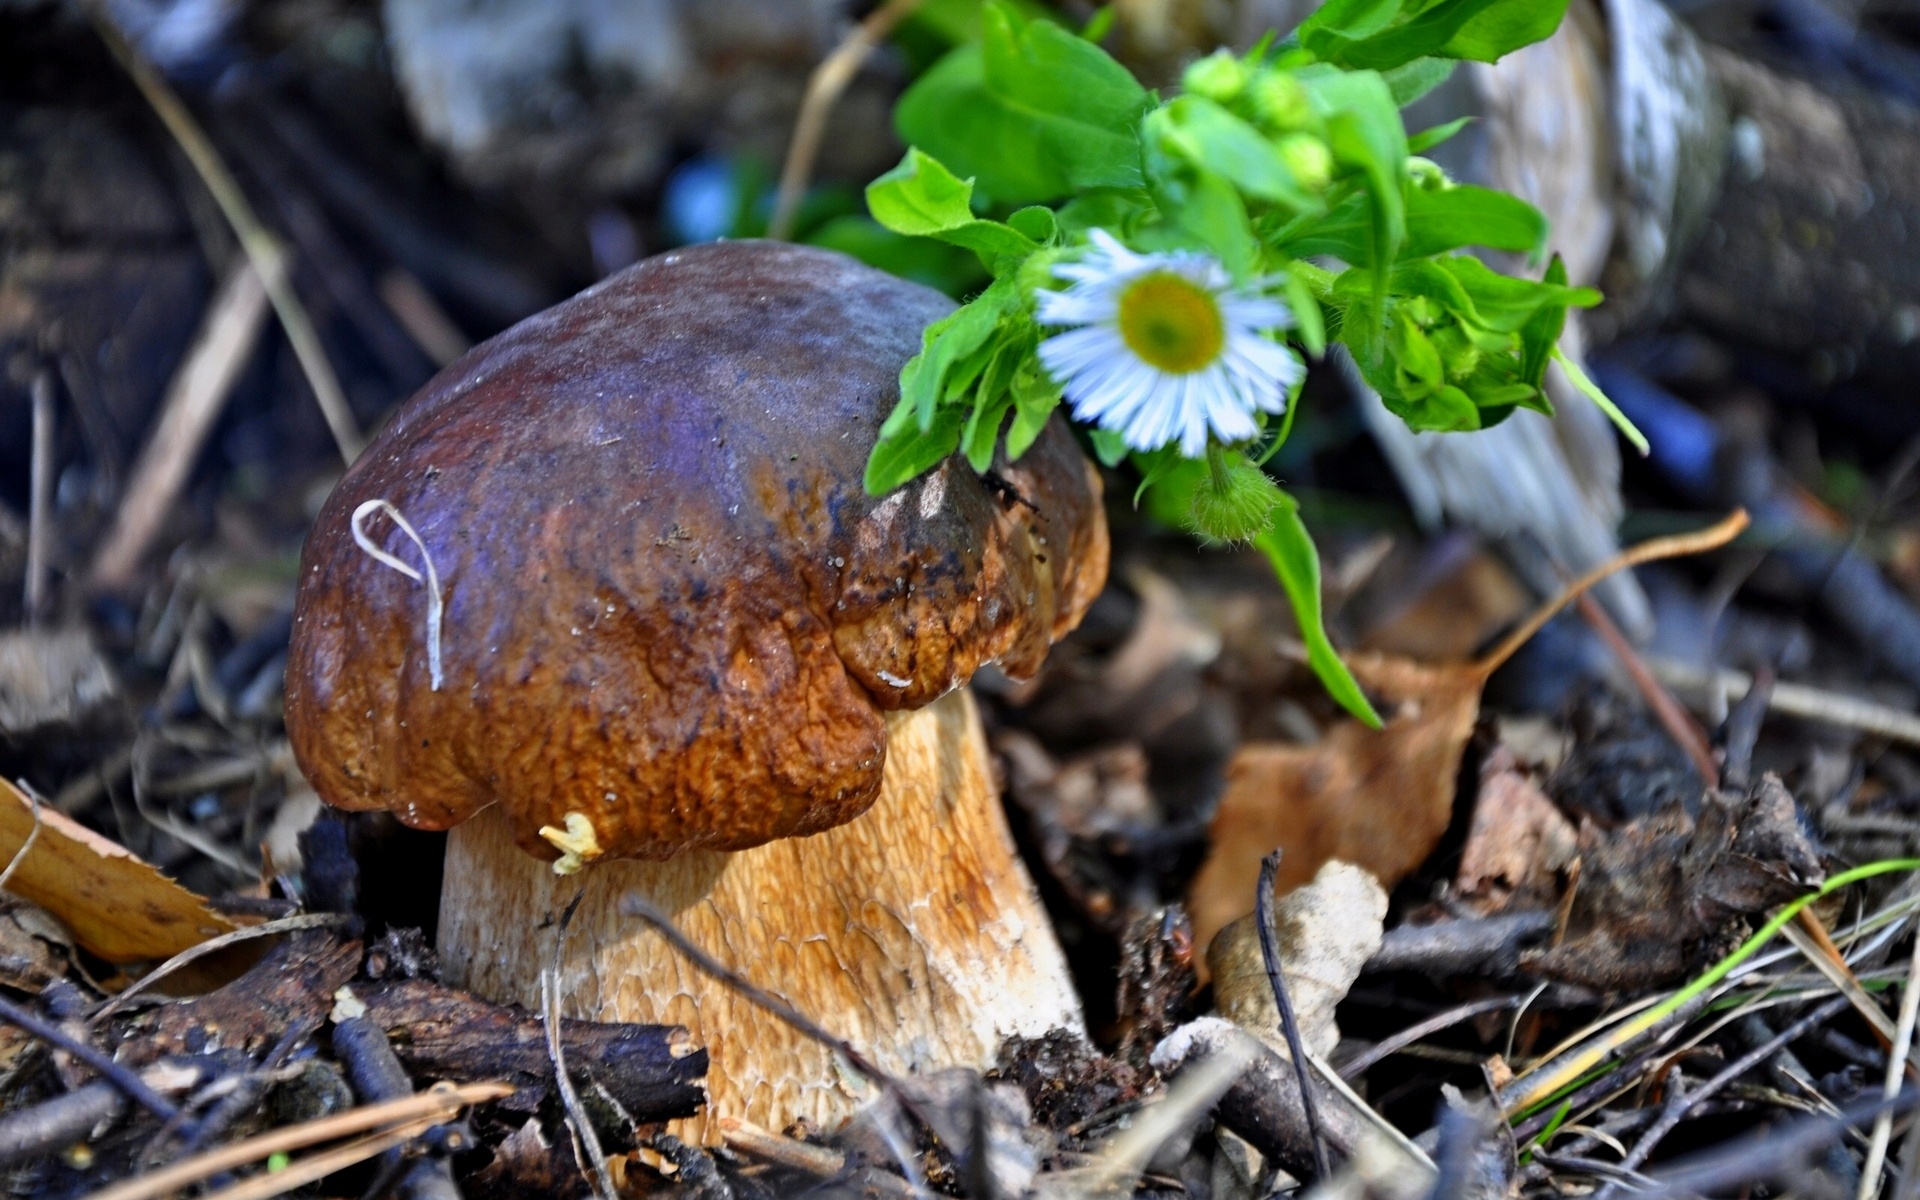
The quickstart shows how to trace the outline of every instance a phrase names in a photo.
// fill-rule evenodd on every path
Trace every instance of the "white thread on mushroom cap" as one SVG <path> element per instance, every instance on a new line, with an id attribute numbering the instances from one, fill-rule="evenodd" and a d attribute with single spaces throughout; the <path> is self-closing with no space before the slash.
<path id="1" fill-rule="evenodd" d="M 350 520 L 351 533 L 359 548 L 380 563 L 398 571 L 417 582 L 422 582 L 429 592 L 427 619 L 428 656 L 431 690 L 439 691 L 443 681 L 441 643 L 443 600 L 435 566 L 421 536 L 393 505 L 383 497 L 364 501 L 355 509 Z M 364 530 L 363 521 L 376 510 L 382 510 L 421 552 L 426 572 L 424 578 L 420 572 L 373 543 Z"/>

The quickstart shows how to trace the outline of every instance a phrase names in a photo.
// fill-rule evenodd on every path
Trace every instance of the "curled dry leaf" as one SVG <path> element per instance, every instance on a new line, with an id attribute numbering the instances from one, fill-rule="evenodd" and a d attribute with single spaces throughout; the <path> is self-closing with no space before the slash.
<path id="1" fill-rule="evenodd" d="M 1387 723 L 1379 731 L 1345 720 L 1312 746 L 1254 742 L 1240 749 L 1229 767 L 1227 787 L 1211 828 L 1211 852 L 1193 884 L 1190 902 L 1197 944 L 1205 946 L 1226 923 L 1252 910 L 1260 860 L 1276 846 L 1285 848 L 1275 886 L 1282 894 L 1307 882 L 1326 862 L 1336 858 L 1366 870 L 1389 888 L 1423 862 L 1449 825 L 1462 754 L 1478 714 L 1484 677 L 1477 664 L 1434 668 L 1384 655 L 1353 655 L 1347 666 L 1375 699 Z"/>
<path id="2" fill-rule="evenodd" d="M 163 960 L 235 927 L 231 922 L 209 909 L 204 901 L 122 847 L 43 804 L 39 807 L 39 834 L 15 868 L 6 888 L 57 917 L 84 949 L 111 963 Z M 33 803 L 13 785 L 0 780 L 0 869 L 12 861 L 35 831 Z"/>
<path id="3" fill-rule="evenodd" d="M 1701 961 L 1731 949 L 1744 925 L 1740 918 L 1768 910 L 1817 886 L 1825 878 L 1818 855 L 1808 838 L 1791 795 L 1776 776 L 1768 774 L 1748 796 L 1709 790 L 1694 817 L 1677 806 L 1604 833 L 1589 822 L 1580 831 L 1581 880 L 1569 914 L 1566 939 L 1558 946 L 1523 957 L 1526 970 L 1554 979 L 1609 991 L 1659 985 L 1680 977 Z"/>
<path id="4" fill-rule="evenodd" d="M 1324 863 L 1311 882 L 1280 898 L 1274 906 L 1275 938 L 1282 972 L 1302 1038 L 1311 1053 L 1330 1054 L 1339 1038 L 1334 1012 L 1359 976 L 1362 966 L 1380 947 L 1389 899 L 1377 880 L 1365 870 L 1337 860 Z M 1283 1058 L 1291 1058 L 1266 970 L 1255 917 L 1250 914 L 1230 922 L 1213 941 L 1208 956 L 1219 1013 L 1258 1038 Z"/>
<path id="5" fill-rule="evenodd" d="M 1350 720 L 1339 724 L 1312 746 L 1249 743 L 1236 754 L 1211 831 L 1211 853 L 1193 883 L 1190 902 L 1197 944 L 1204 946 L 1226 923 L 1251 910 L 1261 859 L 1277 845 L 1285 850 L 1275 890 L 1284 892 L 1305 882 L 1328 860 L 1336 857 L 1368 870 L 1389 889 L 1428 857 L 1451 821 L 1457 773 L 1487 678 L 1552 616 L 1605 576 L 1631 565 L 1719 548 L 1747 526 L 1745 511 L 1737 511 L 1707 531 L 1646 541 L 1583 577 L 1535 613 L 1484 658 L 1463 665 L 1434 667 L 1384 655 L 1351 655 L 1347 665 L 1385 716 L 1385 727 L 1375 731 Z"/>

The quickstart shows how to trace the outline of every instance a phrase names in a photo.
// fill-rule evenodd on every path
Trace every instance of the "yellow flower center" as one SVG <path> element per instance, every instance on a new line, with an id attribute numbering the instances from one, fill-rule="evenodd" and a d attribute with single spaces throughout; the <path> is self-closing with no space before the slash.
<path id="1" fill-rule="evenodd" d="M 1147 274 L 1129 284 L 1120 297 L 1118 327 L 1125 344 L 1144 362 L 1169 374 L 1188 374 L 1210 366 L 1220 355 L 1225 343 L 1225 328 L 1218 304 L 1212 293 L 1182 276 L 1167 271 Z"/>

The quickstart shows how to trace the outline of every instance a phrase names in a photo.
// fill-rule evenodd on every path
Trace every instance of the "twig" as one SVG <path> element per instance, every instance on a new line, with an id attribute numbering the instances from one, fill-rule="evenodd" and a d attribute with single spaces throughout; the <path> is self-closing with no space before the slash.
<path id="1" fill-rule="evenodd" d="M 307 311 L 292 287 L 286 251 L 263 223 L 217 151 L 178 94 L 127 40 L 98 0 L 83 5 L 103 41 L 171 133 L 220 208 L 261 281 L 298 360 L 344 462 L 351 463 L 364 446 L 345 395 Z"/>
<path id="2" fill-rule="evenodd" d="M 1737 509 L 1712 526 L 1692 533 L 1654 538 L 1630 548 L 1579 576 L 1552 600 L 1540 606 L 1490 651 L 1473 662 L 1472 669 L 1477 675 L 1489 676 L 1516 653 L 1550 620 L 1601 580 L 1620 570 L 1659 560 L 1703 553 L 1723 547 L 1748 527 L 1750 519 L 1745 509 Z"/>
<path id="3" fill-rule="evenodd" d="M 641 920 L 661 935 L 680 953 L 704 973 L 737 992 L 744 999 L 770 1013 L 812 1041 L 840 1055 L 853 1070 L 881 1090 L 891 1095 L 927 1127 L 914 1094 L 898 1079 L 883 1069 L 847 1041 L 833 1034 L 767 991 L 735 972 L 697 946 L 654 905 L 638 892 L 627 892 L 618 906 L 622 915 Z"/>
<path id="4" fill-rule="evenodd" d="M 1883 1047 L 1891 1047 L 1896 1032 L 1895 1025 L 1871 994 L 1867 992 L 1843 961 L 1836 964 L 1819 941 L 1808 933 L 1796 920 L 1781 930 L 1787 938 L 1817 970 L 1845 996 L 1882 1041 Z"/>
<path id="5" fill-rule="evenodd" d="M 824 1180 L 837 1178 L 847 1170 L 846 1156 L 842 1152 L 776 1134 L 737 1118 L 721 1117 L 716 1123 L 722 1137 L 729 1148 L 762 1160 Z M 868 1170 L 861 1175 L 859 1182 L 863 1190 L 877 1193 L 886 1200 L 915 1200 L 926 1193 L 880 1170 Z"/>
<path id="6" fill-rule="evenodd" d="M 335 1020 L 331 1041 L 335 1056 L 347 1070 L 348 1078 L 363 1103 L 377 1103 L 414 1095 L 414 1086 L 391 1046 L 386 1031 L 364 1015 Z M 433 1155 L 408 1164 L 395 1149 L 384 1152 L 381 1173 L 390 1181 L 398 1179 L 398 1186 L 391 1189 L 403 1200 L 459 1200 L 460 1192 L 454 1180 L 450 1164 L 444 1155 Z M 439 1144 L 448 1149 L 466 1148 L 469 1138 L 463 1126 L 444 1126 Z"/>
<path id="7" fill-rule="evenodd" d="M 464 1107 L 510 1095 L 515 1090 L 506 1083 L 487 1082 L 456 1086 L 440 1083 L 425 1091 L 384 1104 L 359 1107 L 321 1119 L 264 1133 L 149 1173 L 93 1194 L 89 1200 L 155 1200 L 210 1176 L 265 1158 L 272 1154 L 305 1148 L 352 1134 L 388 1126 L 428 1128 L 456 1116 Z M 384 1146 L 352 1160 L 357 1162 L 383 1150 Z M 416 1135 L 409 1132 L 401 1141 Z"/>
<path id="8" fill-rule="evenodd" d="M 93 588 L 110 589 L 127 584 L 175 500 L 264 327 L 269 307 L 260 274 L 245 260 L 231 271 L 205 316 L 186 357 L 172 377 L 158 417 L 125 486 L 111 528 L 94 557 L 88 580 Z"/>
<path id="9" fill-rule="evenodd" d="M 553 1066 L 556 1086 L 562 1100 L 577 1162 L 583 1175 L 589 1179 L 599 1200 L 615 1200 L 618 1194 L 612 1180 L 604 1150 L 565 1068 L 559 1004 L 559 983 L 568 926 L 584 894 L 577 892 L 559 918 L 551 965 L 540 973 L 541 998 L 548 1052 Z"/>
<path id="10" fill-rule="evenodd" d="M 1280 1017 L 1281 1029 L 1287 1041 L 1299 1083 L 1304 1114 L 1313 1150 L 1317 1181 L 1330 1178 L 1330 1166 L 1311 1085 L 1306 1053 L 1281 970 L 1274 928 L 1274 907 L 1273 890 L 1283 850 L 1277 848 L 1263 858 L 1257 883 L 1256 920 L 1264 965 Z"/>
<path id="11" fill-rule="evenodd" d="M 28 835 L 0 874 L 0 891 L 4 891 L 18 868 L 32 849 L 43 828 L 42 811 L 43 801 L 37 789 L 33 788 L 25 779 L 16 780 L 16 788 L 28 798 L 33 823 Z"/>
<path id="12" fill-rule="evenodd" d="M 1774 683 L 1769 710 L 1787 716 L 1858 731 L 1913 745 L 1920 745 L 1920 716 L 1865 699 L 1805 685 L 1782 681 Z M 1747 691 L 1753 684 L 1748 674 L 1724 668 L 1703 669 L 1671 660 L 1651 659 L 1647 662 L 1653 673 L 1670 687 L 1698 696 Z"/>
<path id="13" fill-rule="evenodd" d="M 1720 1194 L 1750 1181 L 1768 1178 L 1805 1160 L 1808 1155 L 1833 1145 L 1852 1125 L 1885 1112 L 1899 1114 L 1920 1101 L 1920 1093 L 1909 1089 L 1891 1100 L 1876 1096 L 1850 1107 L 1838 1116 L 1806 1119 L 1782 1129 L 1772 1128 L 1684 1159 L 1653 1178 L 1653 1187 L 1635 1194 L 1641 1200 L 1657 1200 L 1670 1196 L 1704 1196 Z"/>
<path id="14" fill-rule="evenodd" d="M 44 369 L 35 374 L 31 387 L 31 448 L 28 535 L 23 602 L 26 620 L 31 624 L 37 620 L 47 592 L 54 476 L 53 461 L 55 450 L 55 414 L 52 374 Z"/>
<path id="15" fill-rule="evenodd" d="M 1888 1059 L 1883 1095 L 1889 1102 L 1898 1095 L 1905 1076 L 1908 1057 L 1912 1048 L 1916 1019 L 1920 1014 L 1920 938 L 1916 938 L 1902 995 L 1895 1035 Z M 1879 1192 L 1879 1179 L 1891 1135 L 1892 1113 L 1884 1110 L 1876 1118 L 1856 1200 L 1869 1200 Z"/>
<path id="16" fill-rule="evenodd" d="M 86 1019 L 90 1028 L 122 1009 L 136 996 L 164 977 L 196 960 L 246 940 L 323 927 L 351 925 L 355 918 L 337 913 L 315 913 L 298 915 L 232 931 L 197 944 L 167 960 L 103 1004 Z"/>
<path id="17" fill-rule="evenodd" d="M 86 1138 L 89 1132 L 118 1117 L 127 1107 L 126 1095 L 112 1082 L 100 1079 L 33 1106 L 15 1111 L 0 1119 L 0 1168 L 57 1151 Z M 210 1068 L 205 1060 L 183 1063 L 177 1059 L 167 1059 L 146 1069 L 146 1076 L 159 1090 L 184 1091 L 197 1085 Z"/>
<path id="18" fill-rule="evenodd" d="M 347 1168 L 394 1150 L 424 1133 L 435 1124 L 430 1120 L 419 1120 L 387 1132 L 369 1135 L 328 1151 L 295 1161 L 280 1170 L 261 1174 L 227 1188 L 205 1194 L 200 1200 L 268 1200 Z"/>
<path id="19" fill-rule="evenodd" d="M 810 75 L 783 168 L 767 237 L 782 241 L 790 239 L 796 214 L 806 189 L 832 107 L 874 49 L 923 0 L 887 0 L 855 26 Z"/>
<path id="20" fill-rule="evenodd" d="M 1377 1043 L 1338 1068 L 1341 1078 L 1351 1081 L 1379 1062 L 1423 1038 L 1478 1015 L 1516 1006 L 1521 1000 L 1516 996 L 1504 996 L 1478 1000 L 1449 1009 L 1417 1023 Z"/>
<path id="21" fill-rule="evenodd" d="M 1765 1062 L 1787 1045 L 1846 1008 L 1849 1002 L 1843 997 L 1836 997 L 1800 1019 L 1735 1061 L 1697 1088 L 1686 1094 L 1684 1100 L 1667 1108 L 1653 1126 L 1646 1131 L 1619 1165 L 1622 1170 L 1634 1171 L 1641 1167 L 1661 1141 L 1699 1105 L 1729 1084 Z"/>
<path id="22" fill-rule="evenodd" d="M 1119 1189 L 1135 1180 L 1160 1148 L 1213 1109 L 1216 1103 L 1241 1079 L 1260 1052 L 1249 1038 L 1220 1044 L 1214 1052 L 1184 1066 L 1161 1099 L 1136 1113 L 1131 1123 L 1106 1141 L 1089 1171 L 1086 1194 L 1097 1196 Z M 1324 1162 L 1325 1155 L 1316 1138 L 1316 1156 Z"/>
<path id="23" fill-rule="evenodd" d="M 437 366 L 446 366 L 474 347 L 447 312 L 413 273 L 403 267 L 391 267 L 374 286 L 387 310 L 414 341 Z"/>
<path id="24" fill-rule="evenodd" d="M 1658 680 L 1603 608 L 1590 594 L 1582 593 L 1577 601 L 1580 613 L 1609 646 L 1662 726 L 1687 756 L 1708 788 L 1717 789 L 1720 783 L 1720 770 L 1711 753 L 1705 732 Z"/>
<path id="25" fill-rule="evenodd" d="M 130 1098 L 164 1120 L 170 1120 L 179 1112 L 178 1108 L 151 1088 L 132 1070 L 57 1026 L 4 998 L 0 998 L 0 1019 L 71 1054 L 118 1087 Z"/>

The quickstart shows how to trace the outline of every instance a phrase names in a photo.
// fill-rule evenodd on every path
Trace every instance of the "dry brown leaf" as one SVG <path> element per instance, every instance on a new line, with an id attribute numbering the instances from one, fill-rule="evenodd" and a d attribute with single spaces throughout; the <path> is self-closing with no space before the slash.
<path id="1" fill-rule="evenodd" d="M 1368 870 L 1389 890 L 1427 858 L 1450 823 L 1457 775 L 1486 679 L 1552 616 L 1601 579 L 1622 568 L 1657 559 L 1702 552 L 1724 545 L 1747 526 L 1746 513 L 1739 511 L 1700 533 L 1650 540 L 1590 572 L 1536 612 L 1488 655 L 1474 662 L 1437 668 L 1386 655 L 1353 654 L 1346 662 L 1356 678 L 1373 696 L 1386 721 L 1379 731 L 1345 720 L 1311 746 L 1254 743 L 1242 747 L 1229 766 L 1227 786 L 1212 824 L 1210 855 L 1193 882 L 1189 903 L 1197 945 L 1204 947 L 1226 923 L 1253 910 L 1260 860 L 1277 846 L 1285 850 L 1275 887 L 1282 894 L 1310 880 L 1324 862 L 1335 857 Z"/>
<path id="2" fill-rule="evenodd" d="M 1389 889 L 1422 862 L 1448 826 L 1461 756 L 1476 719 L 1484 677 L 1473 664 L 1434 668 L 1390 656 L 1351 655 L 1347 666 L 1379 703 L 1387 724 L 1378 732 L 1352 721 L 1341 722 L 1311 747 L 1258 742 L 1242 747 L 1230 764 L 1227 785 L 1211 828 L 1211 853 L 1191 886 L 1190 905 L 1197 945 L 1206 946 L 1222 926 L 1253 909 L 1260 862 L 1276 846 L 1284 849 L 1275 887 L 1282 894 L 1309 881 L 1325 862 L 1336 858 L 1367 870 Z"/>
<path id="3" fill-rule="evenodd" d="M 14 869 L 6 889 L 52 913 L 71 931 L 77 944 L 112 964 L 163 959 L 235 928 L 231 922 L 209 909 L 203 899 L 174 882 L 124 848 L 43 804 L 39 808 L 39 835 Z M 13 860 L 34 830 L 35 816 L 32 802 L 11 784 L 0 779 L 0 869 Z"/>
<path id="4" fill-rule="evenodd" d="M 1558 874 L 1578 851 L 1578 831 L 1526 772 L 1519 768 L 1512 752 L 1502 745 L 1488 755 L 1480 770 L 1480 785 L 1455 884 L 1456 897 L 1483 915 L 1497 914 L 1518 902 L 1520 907 L 1538 907 L 1558 892 Z"/>

